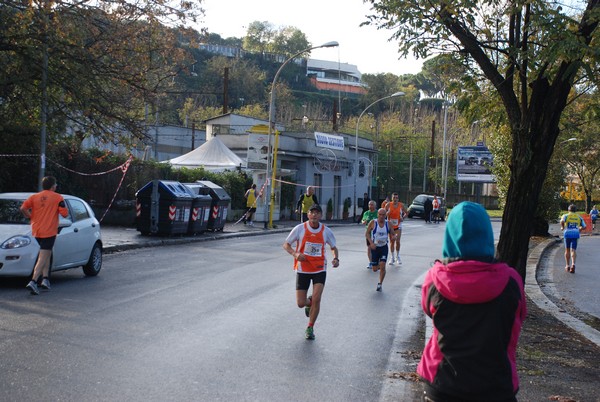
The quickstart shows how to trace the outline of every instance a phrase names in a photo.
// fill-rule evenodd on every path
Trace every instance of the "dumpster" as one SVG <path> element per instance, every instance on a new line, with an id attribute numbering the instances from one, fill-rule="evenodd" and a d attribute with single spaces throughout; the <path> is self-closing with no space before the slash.
<path id="1" fill-rule="evenodd" d="M 163 235 L 186 234 L 189 228 L 190 213 L 194 196 L 190 189 L 176 181 L 152 180 L 136 192 L 136 220 L 137 230 L 143 234 L 159 234 Z"/>
<path id="2" fill-rule="evenodd" d="M 207 229 L 209 220 L 209 216 L 211 212 L 212 198 L 209 194 L 209 188 L 196 183 L 183 183 L 193 193 L 194 197 L 192 201 L 191 212 L 188 229 L 188 234 L 199 234 L 204 233 Z"/>
<path id="3" fill-rule="evenodd" d="M 210 181 L 196 181 L 194 184 L 198 185 L 200 195 L 201 194 L 208 194 L 211 198 L 211 208 L 208 221 L 207 230 L 216 231 L 221 231 L 224 227 L 231 198 L 223 188 L 216 184 Z"/>

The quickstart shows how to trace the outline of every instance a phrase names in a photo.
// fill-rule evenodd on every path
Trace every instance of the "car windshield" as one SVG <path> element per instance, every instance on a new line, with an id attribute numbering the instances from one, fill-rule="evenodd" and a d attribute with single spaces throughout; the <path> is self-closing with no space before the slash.
<path id="1" fill-rule="evenodd" d="M 29 220 L 23 216 L 23 215 L 20 211 L 20 207 L 24 200 L 0 199 L 0 224 L 29 224 Z"/>

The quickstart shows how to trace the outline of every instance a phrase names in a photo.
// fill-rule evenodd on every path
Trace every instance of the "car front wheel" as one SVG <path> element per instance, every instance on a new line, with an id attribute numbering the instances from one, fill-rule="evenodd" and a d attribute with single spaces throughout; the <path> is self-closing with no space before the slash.
<path id="1" fill-rule="evenodd" d="M 91 252 L 90 257 L 86 265 L 83 266 L 83 271 L 86 276 L 96 276 L 100 272 L 102 265 L 102 249 L 100 244 L 96 243 L 93 248 Z"/>

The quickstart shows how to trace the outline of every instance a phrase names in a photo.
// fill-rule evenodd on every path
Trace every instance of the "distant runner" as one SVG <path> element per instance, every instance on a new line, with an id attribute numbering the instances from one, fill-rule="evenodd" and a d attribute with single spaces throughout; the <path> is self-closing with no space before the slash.
<path id="1" fill-rule="evenodd" d="M 386 274 L 386 264 L 388 253 L 388 242 L 393 242 L 396 236 L 388 225 L 386 218 L 387 211 L 382 207 L 378 211 L 376 220 L 372 220 L 368 225 L 365 236 L 371 252 L 371 266 L 374 272 L 379 271 L 379 281 L 376 288 L 378 292 L 382 290 L 382 284 Z"/>

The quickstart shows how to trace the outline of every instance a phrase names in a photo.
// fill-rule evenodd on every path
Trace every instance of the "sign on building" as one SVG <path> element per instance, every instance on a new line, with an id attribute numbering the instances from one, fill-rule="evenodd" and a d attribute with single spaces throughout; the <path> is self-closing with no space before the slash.
<path id="1" fill-rule="evenodd" d="M 330 134 L 327 134 L 319 132 L 315 132 L 314 135 L 315 135 L 316 145 L 318 147 L 333 149 L 343 151 L 344 149 L 344 137 Z"/>

